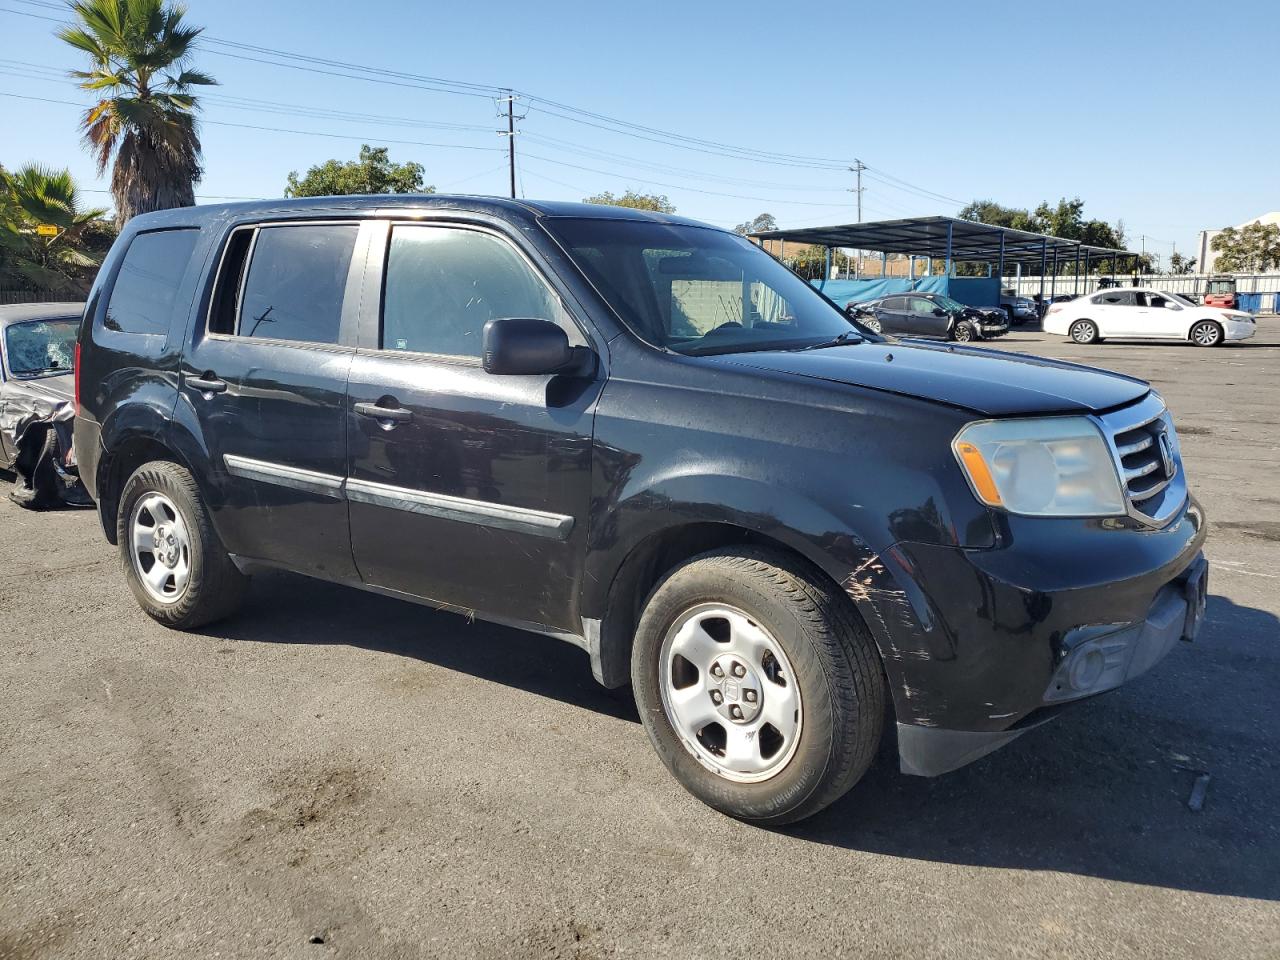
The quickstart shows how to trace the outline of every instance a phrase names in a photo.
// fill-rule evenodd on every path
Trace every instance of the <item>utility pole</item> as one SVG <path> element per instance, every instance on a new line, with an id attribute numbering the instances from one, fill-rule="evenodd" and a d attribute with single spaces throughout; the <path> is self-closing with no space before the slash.
<path id="1" fill-rule="evenodd" d="M 853 191 L 856 197 L 857 217 L 857 222 L 861 223 L 863 219 L 862 200 L 864 188 L 862 184 L 862 171 L 867 168 L 860 159 L 855 158 L 854 166 L 849 168 L 856 176 L 856 185 Z M 862 249 L 857 250 L 857 277 L 861 279 L 862 265 Z"/>
<path id="2" fill-rule="evenodd" d="M 514 114 L 514 104 L 516 97 L 513 90 L 506 90 L 507 96 L 499 100 L 506 102 L 507 131 L 498 131 L 499 134 L 507 137 L 508 141 L 509 176 L 510 186 L 510 197 L 515 200 L 517 187 L 516 180 L 516 154 L 515 137 L 516 133 L 514 125 L 516 118 Z"/>
<path id="3" fill-rule="evenodd" d="M 862 184 L 862 172 L 867 168 L 859 159 L 855 159 L 855 165 L 848 169 L 856 174 L 856 186 L 852 191 L 856 194 L 857 212 L 857 222 L 861 223 L 863 218 L 862 209 L 862 199 L 864 188 Z"/>

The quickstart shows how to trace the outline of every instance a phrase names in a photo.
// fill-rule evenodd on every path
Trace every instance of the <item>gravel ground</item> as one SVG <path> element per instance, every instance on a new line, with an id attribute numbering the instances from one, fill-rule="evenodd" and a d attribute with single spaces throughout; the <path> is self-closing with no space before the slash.
<path id="1" fill-rule="evenodd" d="M 0 500 L 0 957 L 738 957 L 1280 957 L 1280 551 L 1280 320 L 1264 320 L 1257 340 L 1216 350 L 1109 343 L 1084 348 L 1019 330 L 998 345 L 1105 366 L 1151 379 L 1174 408 L 1192 481 L 1210 516 L 1211 600 L 1201 643 L 1180 646 L 1149 676 L 1073 711 L 966 769 L 936 780 L 904 778 L 884 763 L 833 809 L 795 829 L 767 832 L 719 816 L 685 794 L 658 763 L 631 707 L 596 689 L 584 654 L 557 642 L 283 574 L 257 577 L 244 613 L 205 634 L 168 633 L 138 611 L 90 511 L 30 514 Z M 1202 812 L 1186 805 L 1201 772 L 1212 776 Z"/>

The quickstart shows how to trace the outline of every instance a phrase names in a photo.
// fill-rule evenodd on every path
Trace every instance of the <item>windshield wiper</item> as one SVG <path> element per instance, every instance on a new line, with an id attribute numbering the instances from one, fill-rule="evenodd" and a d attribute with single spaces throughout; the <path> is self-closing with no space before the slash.
<path id="1" fill-rule="evenodd" d="M 839 346 L 856 342 L 864 342 L 863 338 L 853 330 L 848 330 L 831 339 L 814 344 L 798 348 L 793 352 L 798 352 Z"/>

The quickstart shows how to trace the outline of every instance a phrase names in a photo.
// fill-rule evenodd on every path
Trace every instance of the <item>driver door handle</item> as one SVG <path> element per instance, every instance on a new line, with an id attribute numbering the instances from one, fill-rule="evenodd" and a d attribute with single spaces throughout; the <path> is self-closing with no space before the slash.
<path id="1" fill-rule="evenodd" d="M 354 411 L 359 415 L 378 420 L 401 422 L 409 421 L 413 415 L 410 410 L 397 407 L 386 407 L 370 402 L 357 402 L 354 406 Z"/>
<path id="2" fill-rule="evenodd" d="M 202 376 L 187 376 L 186 381 L 187 386 L 202 393 L 213 394 L 225 392 L 228 387 L 228 383 L 218 378 L 209 370 Z"/>

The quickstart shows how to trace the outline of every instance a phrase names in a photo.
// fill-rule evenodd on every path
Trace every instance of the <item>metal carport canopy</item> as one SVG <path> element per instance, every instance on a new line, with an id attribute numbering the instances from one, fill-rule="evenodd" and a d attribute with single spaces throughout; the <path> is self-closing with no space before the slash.
<path id="1" fill-rule="evenodd" d="M 945 216 L 935 216 L 772 231 L 751 234 L 751 238 L 759 241 L 772 240 L 917 256 L 956 261 L 976 261 L 1007 264 L 1053 262 L 1086 257 L 1090 260 L 1138 257 L 1130 251 L 1084 244 L 1078 241 Z"/>

